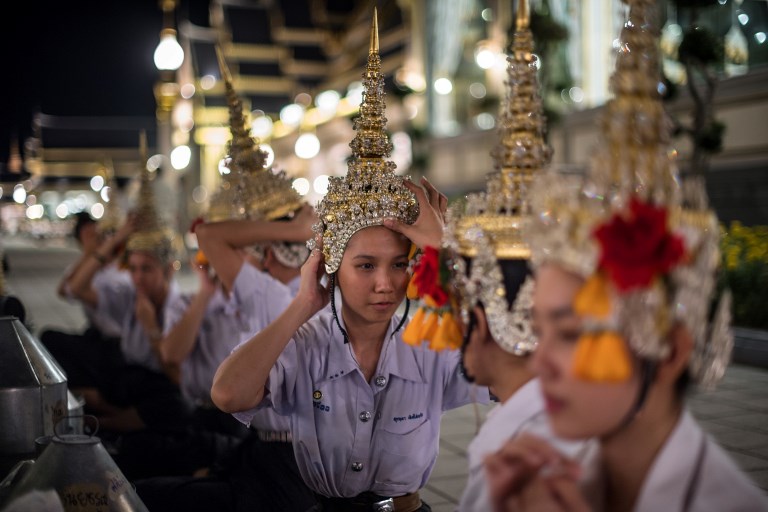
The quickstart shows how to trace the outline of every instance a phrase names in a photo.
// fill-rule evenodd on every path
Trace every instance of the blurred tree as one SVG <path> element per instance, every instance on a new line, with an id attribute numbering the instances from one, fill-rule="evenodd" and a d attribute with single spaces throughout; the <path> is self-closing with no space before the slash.
<path id="1" fill-rule="evenodd" d="M 686 86 L 695 105 L 690 123 L 686 124 L 673 116 L 675 136 L 686 136 L 691 139 L 692 149 L 689 166 L 686 171 L 691 174 L 704 174 L 708 169 L 711 155 L 721 151 L 725 125 L 714 117 L 714 97 L 718 82 L 717 69 L 723 60 L 723 42 L 714 32 L 698 23 L 699 12 L 703 9 L 707 9 L 718 4 L 717 0 L 675 0 L 679 12 L 687 11 L 691 24 L 685 29 L 678 51 L 678 59 L 684 65 L 686 72 Z M 676 96 L 676 90 L 669 81 L 665 81 L 666 89 L 666 99 L 670 100 Z"/>

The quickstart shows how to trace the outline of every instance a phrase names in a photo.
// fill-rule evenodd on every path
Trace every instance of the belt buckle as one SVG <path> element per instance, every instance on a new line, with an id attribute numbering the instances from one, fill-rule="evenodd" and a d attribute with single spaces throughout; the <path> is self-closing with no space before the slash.
<path id="1" fill-rule="evenodd" d="M 372 504 L 372 510 L 375 512 L 395 512 L 394 502 L 393 498 L 389 498 L 376 502 Z"/>

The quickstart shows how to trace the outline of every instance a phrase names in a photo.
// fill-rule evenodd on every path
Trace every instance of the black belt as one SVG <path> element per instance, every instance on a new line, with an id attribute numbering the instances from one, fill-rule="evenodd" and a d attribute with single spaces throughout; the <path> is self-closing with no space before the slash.
<path id="1" fill-rule="evenodd" d="M 260 441 L 265 442 L 275 442 L 292 443 L 292 435 L 290 431 L 280 431 L 262 430 L 257 428 L 253 426 L 249 426 L 249 429 L 256 432 L 256 434 Z"/>
<path id="2" fill-rule="evenodd" d="M 420 498 L 418 492 L 392 498 L 378 495 L 371 492 L 365 492 L 353 497 L 348 498 L 334 497 L 327 497 L 320 495 L 316 496 L 322 507 L 322 512 L 414 512 L 420 509 L 422 503 Z"/>

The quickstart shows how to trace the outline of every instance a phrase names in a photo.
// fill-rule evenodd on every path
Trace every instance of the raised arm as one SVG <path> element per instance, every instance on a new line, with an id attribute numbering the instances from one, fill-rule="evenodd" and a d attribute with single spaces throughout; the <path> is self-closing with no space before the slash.
<path id="1" fill-rule="evenodd" d="M 207 266 L 200 266 L 193 263 L 192 267 L 198 274 L 200 286 L 198 291 L 187 308 L 183 315 L 159 342 L 159 353 L 163 365 L 178 366 L 188 357 L 194 348 L 208 305 L 216 290 L 216 282 L 210 277 Z"/>
<path id="2" fill-rule="evenodd" d="M 68 286 L 75 298 L 92 307 L 97 307 L 98 297 L 92 286 L 93 277 L 100 268 L 109 263 L 117 257 L 117 250 L 127 239 L 134 229 L 134 221 L 131 216 L 122 227 L 111 237 L 102 242 L 95 251 L 89 254 L 68 278 L 64 286 Z"/>
<path id="3" fill-rule="evenodd" d="M 235 280 L 244 261 L 238 250 L 255 244 L 275 241 L 300 242 L 308 240 L 312 235 L 311 229 L 312 223 L 316 220 L 313 209 L 309 205 L 305 205 L 290 221 L 237 220 L 200 224 L 195 230 L 200 248 L 206 256 L 227 291 L 231 291 Z"/>
<path id="4" fill-rule="evenodd" d="M 213 401 L 222 411 L 230 413 L 242 411 L 254 408 L 261 402 L 264 396 L 266 383 L 271 369 L 287 344 L 299 328 L 329 302 L 329 290 L 319 283 L 323 273 L 323 259 L 319 249 L 315 249 L 301 269 L 301 282 L 299 291 L 287 309 L 272 323 L 227 357 L 219 367 L 214 377 L 211 397 Z"/>

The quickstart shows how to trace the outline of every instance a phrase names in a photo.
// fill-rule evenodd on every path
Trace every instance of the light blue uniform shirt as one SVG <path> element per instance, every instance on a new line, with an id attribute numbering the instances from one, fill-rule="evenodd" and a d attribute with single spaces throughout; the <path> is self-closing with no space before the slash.
<path id="1" fill-rule="evenodd" d="M 120 337 L 122 328 L 121 322 L 105 316 L 98 314 L 98 308 L 89 305 L 83 302 L 78 300 L 72 292 L 68 284 L 64 284 L 64 294 L 69 302 L 79 302 L 82 306 L 84 314 L 90 325 L 94 326 L 103 336 L 116 338 Z M 102 267 L 97 270 L 92 279 L 91 284 L 92 288 L 96 291 L 97 297 L 99 294 L 99 290 L 104 290 L 108 288 L 130 286 L 130 277 L 128 272 L 119 269 L 117 262 L 113 262 L 108 265 Z M 65 273 L 70 274 L 74 263 Z"/>
<path id="2" fill-rule="evenodd" d="M 292 289 L 266 273 L 259 270 L 248 263 L 244 263 L 234 282 L 229 304 L 227 317 L 237 321 L 240 333 L 237 339 L 236 347 L 240 346 L 275 320 L 287 308 L 294 296 Z M 288 418 L 279 415 L 270 409 L 260 409 L 234 415 L 238 420 L 260 431 L 287 432 L 290 430 L 290 423 Z M 211 383 L 207 389 L 210 393 Z"/>
<path id="3" fill-rule="evenodd" d="M 210 392 L 215 373 L 221 363 L 242 338 L 244 333 L 236 311 L 231 306 L 221 288 L 217 289 L 207 305 L 193 349 L 181 365 L 180 388 L 184 397 L 192 403 L 211 403 Z M 185 314 L 191 300 L 191 296 L 188 301 L 180 301 L 177 307 L 169 312 L 169 324 L 176 324 Z"/>
<path id="4" fill-rule="evenodd" d="M 303 479 L 308 486 L 322 495 L 336 497 L 351 497 L 367 490 L 385 496 L 396 496 L 419 490 L 427 482 L 438 453 L 439 429 L 442 412 L 474 401 L 489 401 L 488 389 L 471 386 L 460 374 L 458 351 L 433 352 L 424 346 L 413 347 L 402 342 L 400 332 L 392 334 L 400 319 L 394 316 L 387 331 L 376 371 L 370 382 L 366 382 L 353 355 L 351 346 L 344 343 L 330 311 L 326 308 L 299 329 L 278 359 L 269 376 L 266 395 L 260 407 L 272 406 L 280 414 L 289 415 L 295 455 Z"/>
<path id="5" fill-rule="evenodd" d="M 136 364 L 157 372 L 162 372 L 160 361 L 152 349 L 150 341 L 141 325 L 135 317 L 135 309 L 136 291 L 131 281 L 123 283 L 116 283 L 112 286 L 97 289 L 97 315 L 119 323 L 121 327 L 120 342 L 121 350 L 126 361 L 130 364 Z M 162 329 L 165 334 L 174 326 L 168 319 L 175 318 L 174 311 L 188 303 L 189 297 L 180 293 L 178 285 L 174 279 L 169 284 L 168 292 L 162 311 Z"/>

